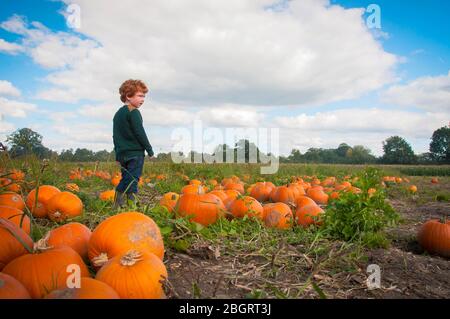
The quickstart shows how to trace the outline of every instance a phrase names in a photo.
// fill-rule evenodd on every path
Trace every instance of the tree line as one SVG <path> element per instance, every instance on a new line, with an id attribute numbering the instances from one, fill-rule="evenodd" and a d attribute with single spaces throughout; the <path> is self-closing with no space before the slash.
<path id="1" fill-rule="evenodd" d="M 429 152 L 415 154 L 410 144 L 403 138 L 399 136 L 392 136 L 383 141 L 383 155 L 379 157 L 373 155 L 370 149 L 362 145 L 351 146 L 342 142 L 337 148 L 310 148 L 303 154 L 297 149 L 293 149 L 289 155 L 279 157 L 280 163 L 324 163 L 347 164 L 371 164 L 375 163 L 386 164 L 450 164 L 450 126 L 445 126 L 434 131 L 429 147 Z M 62 161 L 77 162 L 106 161 L 115 161 L 114 151 L 101 150 L 95 152 L 86 148 L 68 149 L 63 150 L 59 153 L 46 147 L 42 143 L 42 135 L 28 128 L 22 128 L 8 135 L 5 143 L 0 143 L 0 147 L 8 151 L 11 157 L 18 157 L 31 154 L 35 154 L 38 158 L 55 158 Z M 246 139 L 242 139 L 232 146 L 225 144 L 217 146 L 212 154 L 206 154 L 211 157 L 222 152 L 224 163 L 228 155 L 235 163 L 239 154 L 244 154 L 244 162 L 249 162 L 252 154 L 256 154 L 258 163 L 274 155 L 262 153 L 254 143 Z M 171 153 L 158 153 L 154 161 L 166 162 L 171 161 Z M 198 157 L 203 155 L 192 151 L 187 154 L 180 153 L 188 162 Z"/>

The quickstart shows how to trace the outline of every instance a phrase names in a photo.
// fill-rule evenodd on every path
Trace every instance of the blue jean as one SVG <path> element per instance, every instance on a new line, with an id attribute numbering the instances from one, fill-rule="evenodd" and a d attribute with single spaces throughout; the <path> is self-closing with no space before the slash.
<path id="1" fill-rule="evenodd" d="M 139 156 L 130 158 L 124 161 L 120 161 L 122 178 L 116 188 L 117 191 L 124 193 L 128 193 L 128 194 L 132 193 L 136 194 L 138 190 L 138 182 L 143 170 L 144 160 L 144 156 Z"/>

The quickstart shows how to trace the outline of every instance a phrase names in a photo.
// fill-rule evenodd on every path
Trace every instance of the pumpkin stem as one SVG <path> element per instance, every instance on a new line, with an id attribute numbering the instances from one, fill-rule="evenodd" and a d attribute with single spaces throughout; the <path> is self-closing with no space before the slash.
<path id="1" fill-rule="evenodd" d="M 33 250 L 35 253 L 40 252 L 53 248 L 53 246 L 49 246 L 48 243 L 48 241 L 50 237 L 50 232 L 46 232 L 48 233 L 42 238 L 37 241 L 33 246 Z"/>
<path id="2" fill-rule="evenodd" d="M 107 255 L 106 253 L 102 253 L 92 259 L 92 264 L 96 267 L 100 267 L 104 265 L 109 260 Z"/>
<path id="3" fill-rule="evenodd" d="M 135 250 L 130 250 L 123 256 L 122 257 L 120 261 L 121 265 L 126 266 L 132 266 L 137 262 L 141 260 L 142 260 L 142 254 L 139 252 Z"/>

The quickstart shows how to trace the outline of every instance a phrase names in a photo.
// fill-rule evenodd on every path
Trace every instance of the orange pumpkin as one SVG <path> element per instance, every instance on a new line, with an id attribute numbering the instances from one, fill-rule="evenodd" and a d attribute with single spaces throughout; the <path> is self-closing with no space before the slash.
<path id="1" fill-rule="evenodd" d="M 28 195 L 26 199 L 26 204 L 29 209 L 34 217 L 42 218 L 47 217 L 47 207 L 48 203 L 53 196 L 61 192 L 59 189 L 51 185 L 43 185 L 38 188 L 37 204 L 35 206 L 36 196 L 36 189 L 33 189 Z"/>
<path id="2" fill-rule="evenodd" d="M 297 224 L 303 226 L 303 227 L 307 227 L 313 224 L 317 225 L 321 225 L 320 218 L 321 214 L 325 213 L 324 212 L 318 205 L 314 203 L 315 204 L 310 204 L 300 207 L 297 208 L 296 213 L 296 220 Z"/>
<path id="3" fill-rule="evenodd" d="M 181 193 L 184 194 L 201 194 L 205 193 L 205 188 L 202 186 L 200 185 L 190 184 L 185 186 L 181 189 Z"/>
<path id="4" fill-rule="evenodd" d="M 91 278 L 85 277 L 80 278 L 80 288 L 67 288 L 58 289 L 54 290 L 47 295 L 44 299 L 118 299 L 120 298 L 116 291 L 104 282 Z"/>
<path id="5" fill-rule="evenodd" d="M 52 221 L 61 222 L 67 219 L 73 218 L 81 215 L 83 210 L 83 204 L 78 196 L 70 192 L 65 191 L 56 194 L 51 198 L 47 204 L 48 216 Z"/>
<path id="6" fill-rule="evenodd" d="M 270 195 L 275 186 L 273 183 L 269 182 L 258 182 L 251 188 L 250 192 L 250 196 L 254 198 L 260 202 L 265 202 L 269 200 L 270 199 Z"/>
<path id="7" fill-rule="evenodd" d="M 426 250 L 431 253 L 437 254 L 449 258 L 450 256 L 450 220 L 443 223 L 438 220 L 429 220 L 420 227 L 418 234 L 418 241 L 421 246 Z"/>
<path id="8" fill-rule="evenodd" d="M 18 209 L 22 211 L 25 209 L 25 203 L 23 200 L 22 196 L 16 193 L 12 192 L 5 192 L 7 193 L 0 194 L 0 206 L 7 206 L 12 207 Z"/>
<path id="9" fill-rule="evenodd" d="M 180 196 L 179 194 L 173 192 L 169 192 L 165 194 L 164 194 L 160 200 L 159 204 L 162 206 L 166 207 L 171 214 L 173 212 L 178 200 Z"/>
<path id="10" fill-rule="evenodd" d="M 87 260 L 88 254 L 88 243 L 90 239 L 92 233 L 88 227 L 80 223 L 72 222 L 74 223 L 69 223 L 51 230 L 47 235 L 47 240 L 48 246 L 53 247 L 69 246 L 73 249 L 85 260 Z"/>
<path id="11" fill-rule="evenodd" d="M 33 242 L 30 236 L 15 224 L 5 219 L 0 218 L 0 241 L 1 245 L 0 254 L 0 271 L 10 262 L 15 259 L 23 255 L 28 253 L 32 250 L 33 246 Z"/>
<path id="12" fill-rule="evenodd" d="M 228 197 L 228 195 L 224 192 L 226 191 L 220 190 L 214 190 L 208 193 L 211 194 L 212 194 L 218 197 L 223 201 L 225 201 Z"/>
<path id="13" fill-rule="evenodd" d="M 200 180 L 194 179 L 192 180 L 190 180 L 189 183 L 191 185 L 202 185 L 202 182 Z"/>
<path id="14" fill-rule="evenodd" d="M 273 189 L 270 195 L 270 198 L 272 202 L 282 202 L 286 204 L 291 205 L 295 204 L 296 201 L 299 196 L 301 196 L 301 193 L 298 187 L 294 185 L 289 185 L 285 186 L 280 186 Z"/>
<path id="15" fill-rule="evenodd" d="M 79 276 L 84 277 L 89 276 L 89 272 L 81 257 L 72 248 L 65 246 L 56 248 L 52 248 L 41 246 L 41 242 L 35 243 L 34 253 L 23 255 L 15 259 L 5 266 L 3 272 L 12 276 L 22 283 L 29 292 L 32 298 L 42 298 L 51 291 L 67 284 L 68 277 L 74 274 L 79 270 Z M 79 267 L 72 268 L 74 265 Z"/>
<path id="16" fill-rule="evenodd" d="M 296 203 L 295 207 L 298 208 L 308 205 L 312 204 L 316 204 L 314 200 L 307 196 L 299 196 L 296 202 Z"/>
<path id="17" fill-rule="evenodd" d="M 238 182 L 230 182 L 224 185 L 226 190 L 235 190 L 239 192 L 240 194 L 244 194 L 245 192 L 244 185 L 242 183 Z"/>
<path id="18" fill-rule="evenodd" d="M 112 190 L 108 190 L 104 191 L 99 194 L 99 199 L 103 201 L 114 201 L 116 191 L 113 188 Z"/>
<path id="19" fill-rule="evenodd" d="M 183 217 L 190 216 L 190 220 L 197 223 L 207 226 L 215 222 L 219 217 L 224 215 L 225 211 L 225 207 L 221 199 L 215 195 L 208 193 L 206 194 L 183 194 L 179 199 L 176 208 L 177 214 Z"/>
<path id="20" fill-rule="evenodd" d="M 12 207 L 6 206 L 0 206 L 0 218 L 8 219 L 20 227 L 28 234 L 30 234 L 31 227 L 30 218 L 22 211 Z"/>
<path id="21" fill-rule="evenodd" d="M 413 185 L 412 184 L 409 188 L 409 191 L 412 193 L 416 193 L 417 191 L 417 186 Z"/>
<path id="22" fill-rule="evenodd" d="M 25 175 L 21 170 L 13 169 L 8 176 L 8 178 L 9 178 L 16 181 L 22 181 L 24 179 Z"/>
<path id="23" fill-rule="evenodd" d="M 119 184 L 122 177 L 121 178 L 121 174 L 116 174 L 118 175 L 113 176 L 111 180 L 111 184 L 116 187 Z"/>
<path id="24" fill-rule="evenodd" d="M 431 183 L 436 184 L 440 183 L 439 182 L 438 178 L 435 177 L 431 179 Z"/>
<path id="25" fill-rule="evenodd" d="M 339 192 L 333 191 L 335 192 L 333 192 L 329 195 L 329 199 L 335 200 L 339 198 L 340 196 Z"/>
<path id="26" fill-rule="evenodd" d="M 29 293 L 26 289 L 18 280 L 11 276 L 7 274 L 0 272 L 0 299 L 32 299 Z"/>
<path id="27" fill-rule="evenodd" d="M 162 283 L 168 276 L 166 268 L 163 262 L 155 255 L 147 252 L 143 253 L 135 250 L 132 250 L 117 256 L 112 259 L 101 268 L 96 275 L 96 279 L 101 281 L 107 284 L 115 290 L 122 299 L 156 299 L 165 298 Z"/>
<path id="28" fill-rule="evenodd" d="M 308 189 L 307 194 L 310 198 L 312 198 L 317 204 L 326 205 L 328 204 L 328 200 L 329 196 L 324 192 L 320 186 L 315 186 Z"/>
<path id="29" fill-rule="evenodd" d="M 256 217 L 260 219 L 264 219 L 264 210 L 262 206 L 255 198 L 248 196 L 240 196 L 232 202 L 230 206 L 230 211 L 233 216 L 237 218 L 241 218 L 245 216 Z"/>
<path id="30" fill-rule="evenodd" d="M 96 267 L 100 267 L 111 258 L 116 256 L 131 249 L 137 249 L 144 252 L 151 252 L 163 260 L 164 252 L 164 245 L 160 230 L 152 218 L 138 212 L 124 212 L 110 217 L 101 222 L 93 231 L 88 246 L 88 256 L 92 264 Z"/>
<path id="31" fill-rule="evenodd" d="M 270 203 L 263 206 L 264 211 L 263 216 L 264 214 L 264 222 L 267 227 L 270 227 L 282 229 L 287 229 L 292 227 L 293 219 L 293 215 L 292 211 L 288 205 L 284 203 Z"/>

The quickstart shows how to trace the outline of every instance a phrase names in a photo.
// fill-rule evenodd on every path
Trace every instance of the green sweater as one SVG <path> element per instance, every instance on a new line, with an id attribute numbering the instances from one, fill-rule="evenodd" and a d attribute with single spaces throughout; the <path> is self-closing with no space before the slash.
<path id="1" fill-rule="evenodd" d="M 134 156 L 144 156 L 146 150 L 150 157 L 154 154 L 143 126 L 143 119 L 138 109 L 135 109 L 129 112 L 127 105 L 123 105 L 116 113 L 113 119 L 113 135 L 114 149 L 117 161 L 126 160 Z"/>

